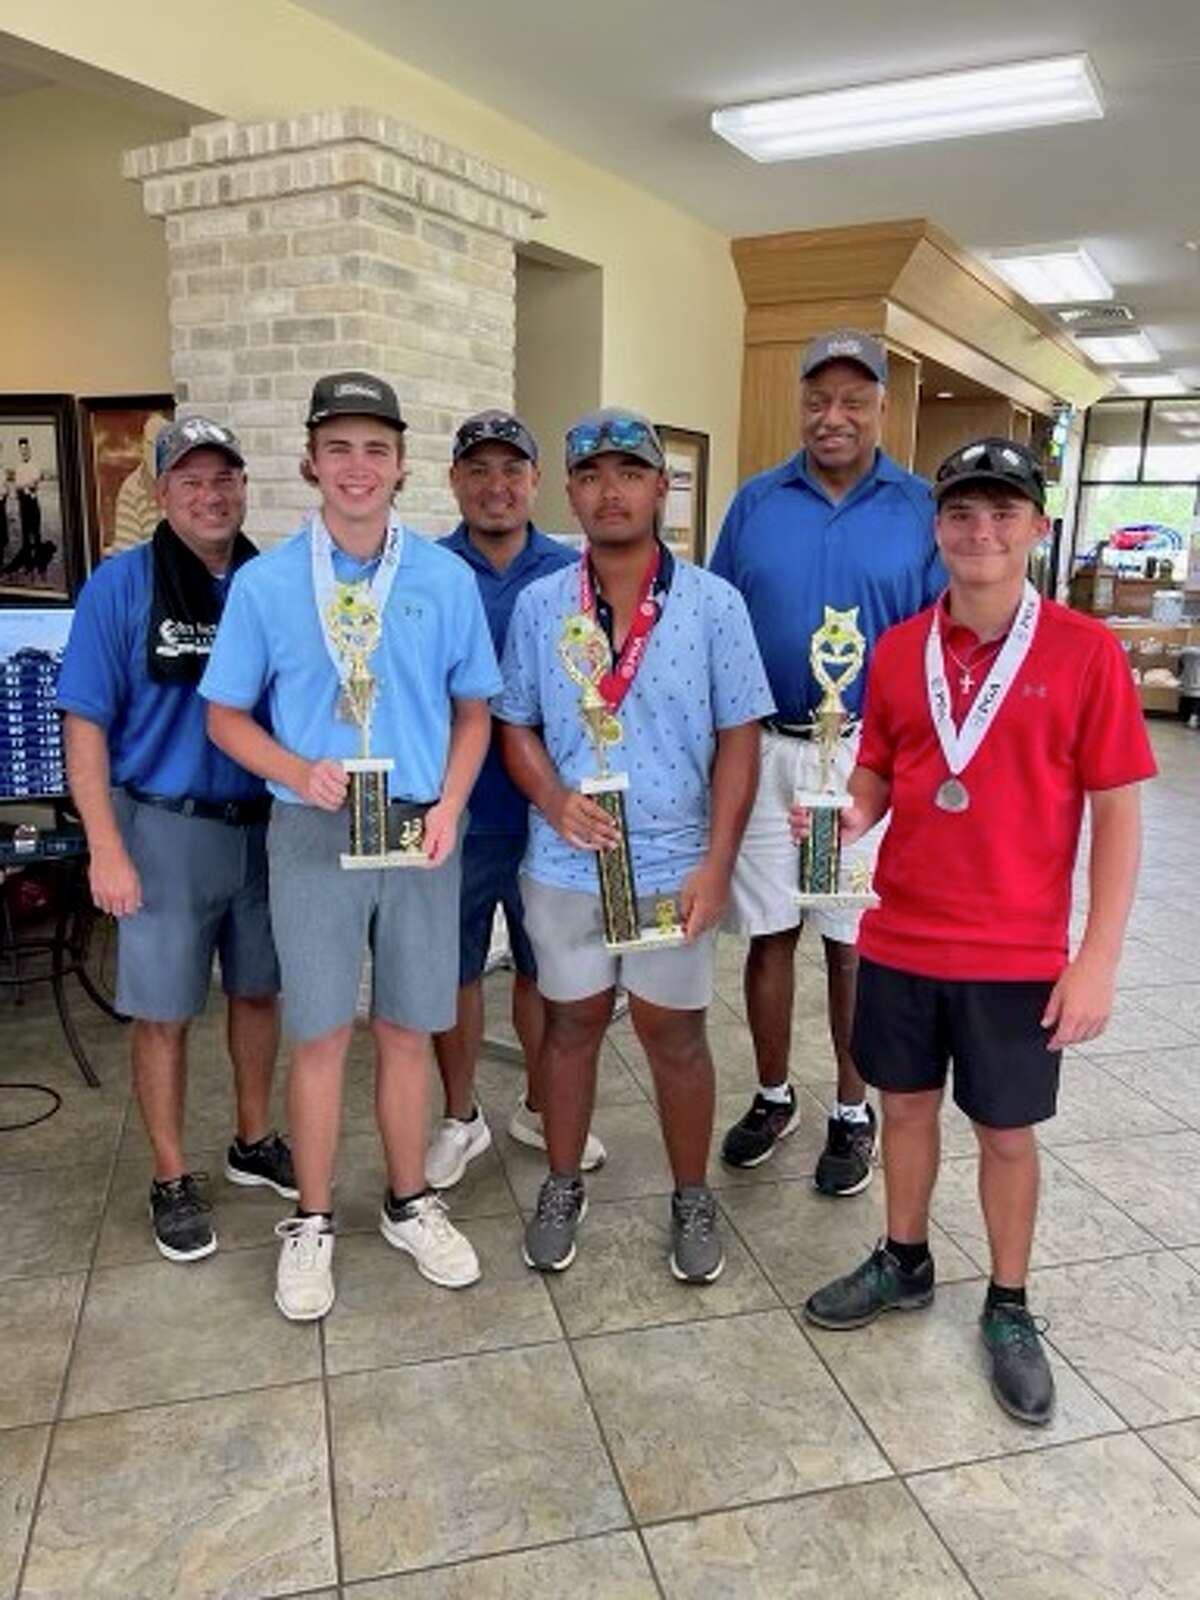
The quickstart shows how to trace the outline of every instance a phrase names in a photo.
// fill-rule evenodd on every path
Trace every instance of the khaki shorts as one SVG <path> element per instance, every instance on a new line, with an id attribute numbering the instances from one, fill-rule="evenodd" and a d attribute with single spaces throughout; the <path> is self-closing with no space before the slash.
<path id="1" fill-rule="evenodd" d="M 654 1005 L 676 1010 L 703 1010 L 710 1004 L 713 991 L 715 931 L 711 930 L 695 941 L 646 952 L 614 954 L 603 943 L 603 921 L 599 895 L 547 886 L 522 873 L 520 880 L 526 927 L 536 957 L 538 990 L 549 1000 L 565 1004 L 584 999 L 618 986 Z"/>
<path id="2" fill-rule="evenodd" d="M 801 908 L 794 902 L 798 879 L 798 852 L 789 832 L 788 815 L 796 790 L 818 783 L 819 753 L 813 742 L 789 737 L 763 729 L 758 788 L 732 877 L 729 907 L 724 924 L 725 930 L 750 937 L 791 929 L 803 923 L 830 940 L 849 945 L 856 943 L 861 911 L 851 908 Z M 877 827 L 861 840 L 843 850 L 840 880 L 849 889 L 851 872 L 858 863 L 873 868 L 881 833 Z M 857 757 L 858 737 L 856 733 L 840 742 L 835 770 L 843 781 L 848 779 Z"/>

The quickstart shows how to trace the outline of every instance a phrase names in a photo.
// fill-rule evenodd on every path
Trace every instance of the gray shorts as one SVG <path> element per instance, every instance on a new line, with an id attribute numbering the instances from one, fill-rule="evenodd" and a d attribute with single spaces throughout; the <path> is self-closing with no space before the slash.
<path id="1" fill-rule="evenodd" d="M 213 952 L 219 956 L 224 993 L 237 997 L 276 995 L 280 982 L 268 906 L 265 823 L 234 827 L 222 821 L 183 815 L 133 801 L 124 791 L 114 791 L 113 806 L 123 839 L 141 881 L 142 910 L 119 920 L 116 1007 L 124 1015 L 147 1021 L 183 1022 L 203 1012 L 211 985 Z"/>
<path id="2" fill-rule="evenodd" d="M 713 992 L 715 932 L 711 930 L 694 942 L 640 953 L 613 954 L 604 947 L 600 896 L 545 885 L 522 873 L 520 883 L 525 912 L 525 925 L 536 956 L 538 990 L 549 1000 L 565 1003 L 589 997 L 617 985 L 655 1005 L 676 1010 L 701 1010 L 710 1004 Z"/>
<path id="3" fill-rule="evenodd" d="M 268 843 L 271 873 L 271 911 L 283 977 L 284 1023 L 291 1036 L 302 1041 L 319 1038 L 353 1022 L 364 955 L 369 946 L 372 954 L 372 1016 L 421 1032 L 445 1031 L 455 1022 L 458 984 L 461 848 L 436 868 L 342 869 L 338 856 L 349 847 L 348 813 L 278 802 L 273 807 Z"/>

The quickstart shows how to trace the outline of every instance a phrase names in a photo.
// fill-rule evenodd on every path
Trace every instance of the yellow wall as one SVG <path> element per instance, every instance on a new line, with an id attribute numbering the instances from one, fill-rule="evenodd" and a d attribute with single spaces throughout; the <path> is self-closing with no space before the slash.
<path id="1" fill-rule="evenodd" d="M 375 106 L 521 175 L 546 191 L 550 216 L 536 229 L 539 242 L 601 266 L 604 280 L 602 391 L 605 402 L 628 404 L 666 421 L 712 435 L 711 518 L 718 518 L 735 484 L 743 308 L 725 237 L 632 185 L 576 158 L 533 132 L 283 0 L 209 0 L 200 8 L 169 7 L 156 0 L 0 0 L 0 30 L 221 115 L 243 120 L 349 104 Z"/>
<path id="2" fill-rule="evenodd" d="M 179 125 L 156 120 L 107 98 L 57 86 L 0 98 L 0 148 L 5 152 L 0 182 L 0 308 L 0 392 L 43 391 L 95 394 L 165 391 L 171 388 L 165 304 L 166 253 L 161 222 L 144 216 L 138 191 L 119 176 L 120 154 L 129 145 L 173 137 Z"/>

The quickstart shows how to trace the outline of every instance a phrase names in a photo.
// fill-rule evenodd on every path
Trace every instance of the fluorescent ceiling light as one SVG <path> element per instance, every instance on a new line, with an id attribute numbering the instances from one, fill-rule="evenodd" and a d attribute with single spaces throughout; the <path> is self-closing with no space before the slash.
<path id="1" fill-rule="evenodd" d="M 1042 249 L 988 253 L 985 257 L 989 264 L 1026 298 L 1036 304 L 1056 305 L 1113 300 L 1114 290 L 1089 254 L 1079 246 L 1061 246 Z"/>
<path id="2" fill-rule="evenodd" d="M 1192 406 L 1175 408 L 1156 408 L 1156 417 L 1171 424 L 1200 424 L 1200 408 Z"/>
<path id="3" fill-rule="evenodd" d="M 1118 380 L 1123 391 L 1133 395 L 1144 397 L 1175 397 L 1185 391 L 1186 387 L 1176 375 L 1170 373 L 1153 375 L 1120 375 Z"/>
<path id="4" fill-rule="evenodd" d="M 1100 364 L 1117 367 L 1153 364 L 1159 360 L 1158 352 L 1145 334 L 1140 332 L 1111 336 L 1076 336 L 1076 342 L 1085 354 Z"/>
<path id="5" fill-rule="evenodd" d="M 1200 427 L 1190 427 L 1181 427 L 1176 430 L 1178 436 L 1182 438 L 1193 439 L 1200 439 Z"/>
<path id="6" fill-rule="evenodd" d="M 1075 55 L 951 72 L 722 108 L 711 113 L 712 130 L 752 158 L 764 162 L 806 158 L 891 145 L 906 145 L 1015 129 L 1100 118 L 1105 114 L 1098 86 L 1087 55 Z"/>

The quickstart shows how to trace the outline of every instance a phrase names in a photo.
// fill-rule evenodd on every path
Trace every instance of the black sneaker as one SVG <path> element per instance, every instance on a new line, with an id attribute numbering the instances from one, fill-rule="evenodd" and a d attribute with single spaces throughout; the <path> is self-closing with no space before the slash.
<path id="1" fill-rule="evenodd" d="M 934 1267 L 932 1257 L 911 1273 L 906 1273 L 881 1242 L 869 1258 L 851 1273 L 830 1283 L 810 1296 L 804 1307 L 806 1318 L 818 1326 L 836 1330 L 856 1328 L 868 1324 L 885 1311 L 919 1309 L 929 1305 L 934 1297 Z"/>
<path id="2" fill-rule="evenodd" d="M 751 1107 L 742 1119 L 729 1129 L 722 1144 L 721 1157 L 728 1165 L 739 1168 L 752 1168 L 764 1162 L 771 1156 L 778 1141 L 795 1131 L 799 1124 L 799 1111 L 794 1090 L 789 1083 L 787 1087 L 788 1099 L 786 1103 L 778 1103 L 768 1100 L 761 1092 L 756 1093 Z"/>
<path id="3" fill-rule="evenodd" d="M 294 1200 L 299 1199 L 292 1156 L 289 1146 L 277 1132 L 272 1132 L 252 1145 L 243 1146 L 237 1138 L 228 1148 L 224 1176 L 233 1183 L 246 1186 L 267 1186 L 283 1197 Z"/>
<path id="4" fill-rule="evenodd" d="M 542 1271 L 563 1271 L 571 1265 L 576 1253 L 575 1232 L 586 1214 L 587 1204 L 582 1183 L 579 1178 L 551 1174 L 543 1181 L 538 1194 L 535 1213 L 525 1227 L 523 1243 L 523 1258 L 529 1267 Z"/>
<path id="5" fill-rule="evenodd" d="M 846 1197 L 860 1193 L 870 1184 L 873 1173 L 872 1163 L 876 1148 L 877 1132 L 875 1112 L 868 1103 L 866 1122 L 831 1117 L 828 1122 L 827 1140 L 814 1172 L 814 1185 L 819 1192 L 832 1197 Z"/>
<path id="6" fill-rule="evenodd" d="M 203 1175 L 184 1173 L 180 1178 L 166 1182 L 153 1181 L 150 1190 L 150 1212 L 157 1248 L 166 1259 L 180 1262 L 200 1259 L 213 1253 L 217 1247 L 217 1239 L 210 1220 L 211 1206 L 201 1195 L 198 1181 Z"/>
<path id="7" fill-rule="evenodd" d="M 1053 1414 L 1055 1394 L 1054 1380 L 1042 1346 L 1037 1325 L 1027 1308 L 1013 1303 L 1002 1302 L 985 1306 L 980 1319 L 981 1334 L 992 1363 L 991 1390 L 999 1405 L 1017 1420 L 1038 1426 L 1048 1424 Z"/>

